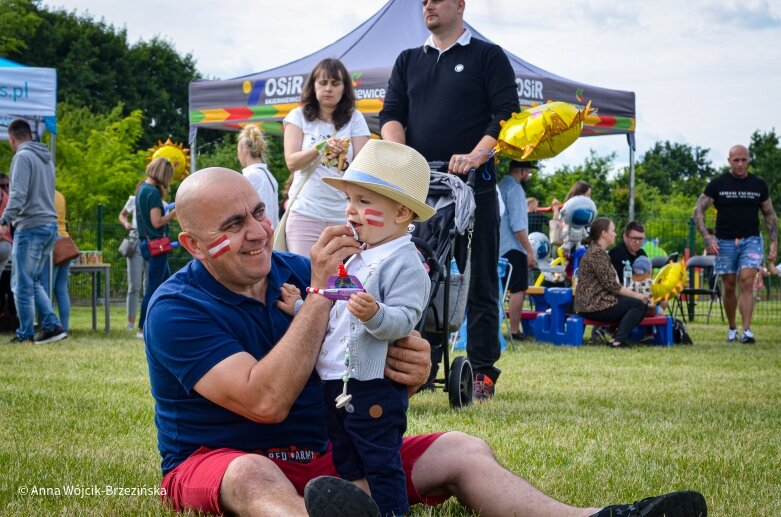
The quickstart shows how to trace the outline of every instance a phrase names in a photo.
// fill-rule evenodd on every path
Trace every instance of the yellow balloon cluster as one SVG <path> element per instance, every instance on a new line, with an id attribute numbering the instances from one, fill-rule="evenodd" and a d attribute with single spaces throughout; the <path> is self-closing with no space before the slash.
<path id="1" fill-rule="evenodd" d="M 654 303 L 667 300 L 678 296 L 684 288 L 687 282 L 687 272 L 684 260 L 682 260 L 678 262 L 673 262 L 666 265 L 660 270 L 653 282 L 651 290 Z"/>
<path id="2" fill-rule="evenodd" d="M 173 165 L 174 171 L 174 179 L 180 181 L 189 174 L 189 149 L 185 149 L 182 144 L 173 143 L 169 137 L 164 144 L 159 141 L 157 146 L 150 148 L 148 152 L 152 153 L 147 159 L 150 161 L 161 157 L 165 158 Z"/>
<path id="3" fill-rule="evenodd" d="M 580 135 L 583 127 L 583 123 L 590 110 L 590 101 L 581 111 L 571 104 L 563 102 L 549 102 L 514 114 L 506 121 L 501 122 L 501 128 L 495 150 L 497 154 L 502 154 L 516 160 L 537 160 L 549 158 L 556 156 L 574 142 Z"/>

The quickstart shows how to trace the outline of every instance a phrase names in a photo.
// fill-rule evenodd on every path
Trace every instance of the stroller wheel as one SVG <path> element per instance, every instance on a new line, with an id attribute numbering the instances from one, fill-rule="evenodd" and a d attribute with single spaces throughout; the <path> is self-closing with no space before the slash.
<path id="1" fill-rule="evenodd" d="M 470 363 L 464 356 L 459 356 L 454 359 L 450 368 L 448 383 L 448 393 L 450 404 L 453 408 L 461 408 L 471 405 L 473 397 L 473 383 L 474 381 L 472 368 Z"/>

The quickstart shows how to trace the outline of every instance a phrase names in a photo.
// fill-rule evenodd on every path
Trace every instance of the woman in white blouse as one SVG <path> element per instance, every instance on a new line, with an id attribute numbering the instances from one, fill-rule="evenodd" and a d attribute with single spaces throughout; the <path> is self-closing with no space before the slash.
<path id="1" fill-rule="evenodd" d="M 317 240 L 325 227 L 345 223 L 346 198 L 342 192 L 323 183 L 322 179 L 326 177 L 341 177 L 343 171 L 370 138 L 370 132 L 363 116 L 355 107 L 355 96 L 351 78 L 343 64 L 337 59 L 328 58 L 322 61 L 315 66 L 304 84 L 301 98 L 302 106 L 292 110 L 284 120 L 284 148 L 286 164 L 295 175 L 290 191 L 290 211 L 286 225 L 286 240 L 289 251 L 308 256 L 311 247 Z M 331 158 L 346 151 L 341 171 Z"/>

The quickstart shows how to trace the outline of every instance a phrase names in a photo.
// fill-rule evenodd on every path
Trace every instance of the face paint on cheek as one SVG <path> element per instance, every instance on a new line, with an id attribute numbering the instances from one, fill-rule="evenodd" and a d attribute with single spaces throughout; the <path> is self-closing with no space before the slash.
<path id="1" fill-rule="evenodd" d="M 230 250 L 230 242 L 226 235 L 222 235 L 218 240 L 213 243 L 209 245 L 209 255 L 213 258 L 217 258 L 223 254 Z"/>
<path id="2" fill-rule="evenodd" d="M 367 224 L 371 226 L 380 227 L 384 227 L 384 220 L 383 213 L 379 211 L 368 208 L 364 212 L 364 217 Z"/>

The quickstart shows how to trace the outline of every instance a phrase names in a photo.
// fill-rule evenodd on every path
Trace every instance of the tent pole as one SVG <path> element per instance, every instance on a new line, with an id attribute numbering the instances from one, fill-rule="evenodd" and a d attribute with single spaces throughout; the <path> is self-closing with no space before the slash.
<path id="1" fill-rule="evenodd" d="M 629 147 L 629 166 L 630 172 L 629 195 L 629 221 L 633 221 L 635 218 L 635 165 L 635 150 L 634 133 L 627 133 L 627 140 Z"/>
<path id="2" fill-rule="evenodd" d="M 197 169 L 197 127 L 195 131 L 194 131 L 192 139 L 190 143 L 190 154 L 191 168 L 190 173 L 193 174 Z"/>

